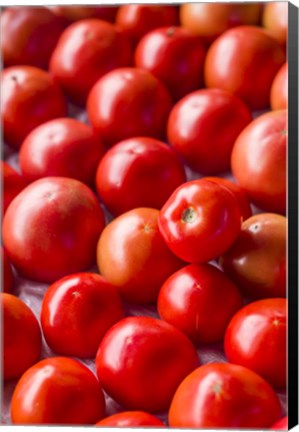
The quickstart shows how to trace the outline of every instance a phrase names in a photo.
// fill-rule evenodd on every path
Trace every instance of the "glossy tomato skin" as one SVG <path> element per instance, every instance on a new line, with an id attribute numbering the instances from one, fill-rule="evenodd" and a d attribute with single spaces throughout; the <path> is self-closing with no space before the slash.
<path id="1" fill-rule="evenodd" d="M 274 388 L 286 388 L 286 368 L 287 339 L 287 306 L 286 299 L 280 298 L 262 299 L 261 300 L 248 304 L 238 311 L 231 320 L 227 328 L 225 336 L 224 347 L 226 356 L 230 362 L 244 366 L 256 372 L 271 384 Z"/>
<path id="2" fill-rule="evenodd" d="M 19 161 L 22 172 L 25 178 L 31 182 L 43 177 L 54 176 L 62 176 L 76 179 L 93 188 L 97 166 L 105 151 L 101 142 L 90 127 L 72 118 L 58 118 L 45 123 L 39 126 L 29 133 L 23 142 L 19 154 Z"/>
<path id="3" fill-rule="evenodd" d="M 265 4 L 262 19 L 262 24 L 280 43 L 285 44 L 287 40 L 288 32 L 288 3 L 280 1 L 276 2 L 269 2 L 269 4 Z"/>
<path id="4" fill-rule="evenodd" d="M 161 412 L 167 409 L 178 385 L 187 374 L 197 367 L 199 361 L 196 350 L 188 338 L 174 327 L 167 323 L 157 319 L 148 317 L 127 317 L 120 321 L 108 331 L 100 345 L 96 358 L 96 368 L 98 377 L 105 391 L 121 405 L 131 410 L 144 410 L 151 413 Z"/>
<path id="5" fill-rule="evenodd" d="M 203 86 L 203 68 L 206 51 L 200 38 L 182 27 L 176 27 L 165 27 L 156 29 L 148 33 L 142 38 L 137 46 L 135 53 L 135 63 L 137 67 L 145 69 L 152 73 L 163 82 L 168 89 L 174 100 L 177 100 L 189 93 Z"/>
<path id="6" fill-rule="evenodd" d="M 233 174 L 240 185 L 247 193 L 251 201 L 261 209 L 270 212 L 285 214 L 286 210 L 286 177 L 287 137 L 288 131 L 286 110 L 280 110 L 265 113 L 254 120 L 244 129 L 238 137 L 234 145 L 231 157 L 231 166 Z"/>
<path id="7" fill-rule="evenodd" d="M 63 117 L 67 116 L 67 108 L 65 100 L 61 92 L 49 74 L 41 69 L 29 66 L 15 66 L 4 69 L 1 78 L 1 113 L 3 124 L 3 131 L 5 141 L 14 148 L 18 150 L 26 136 L 32 129 L 45 122 L 54 118 Z"/>
<path id="8" fill-rule="evenodd" d="M 231 153 L 235 141 L 239 134 L 252 120 L 251 114 L 249 110 L 242 100 L 225 90 L 215 89 L 200 89 L 189 94 L 176 103 L 171 112 L 168 120 L 167 131 L 169 142 L 193 169 L 205 175 L 215 175 L 229 170 Z"/>
<path id="9" fill-rule="evenodd" d="M 103 140 L 106 145 L 110 146 L 122 140 L 133 137 L 140 136 L 144 136 L 163 139 L 165 132 L 165 124 L 172 105 L 171 98 L 168 92 L 162 83 L 148 71 L 135 68 L 119 68 L 108 73 L 97 82 L 92 89 L 89 95 L 87 103 L 88 116 L 91 123 L 96 132 Z"/>
<path id="10" fill-rule="evenodd" d="M 227 189 L 218 184 L 202 179 L 187 182 L 175 190 L 162 208 L 158 218 L 159 228 L 162 235 L 166 243 L 173 253 L 183 260 L 192 263 L 203 263 L 209 261 L 218 257 L 231 246 L 239 234 L 241 226 L 241 216 L 237 200 L 233 194 Z"/>
<path id="11" fill-rule="evenodd" d="M 165 427 L 165 424 L 158 418 L 148 413 L 141 411 L 125 411 L 123 412 L 117 413 L 105 418 L 101 421 L 97 422 L 95 426 L 109 427 L 113 426 L 118 427 L 138 427 L 142 426 L 155 427 Z"/>
<path id="12" fill-rule="evenodd" d="M 65 357 L 53 357 L 42 360 L 25 372 L 17 384 L 12 397 L 11 408 L 11 418 L 13 424 L 23 424 L 40 425 L 38 424 L 74 425 L 93 424 L 105 415 L 105 399 L 100 384 L 92 372 L 85 366 L 76 360 Z"/>
<path id="13" fill-rule="evenodd" d="M 160 209 L 173 191 L 181 184 L 186 181 L 186 175 L 182 164 L 176 154 L 169 146 L 158 140 L 146 137 L 135 137 L 120 142 L 107 151 L 97 168 L 96 179 L 96 188 L 99 195 L 110 212 L 117 215 L 138 207 L 147 207 Z"/>
<path id="14" fill-rule="evenodd" d="M 23 176 L 21 175 L 13 168 L 7 163 L 1 160 L 0 165 L 2 181 L 3 181 L 3 214 L 6 210 L 11 201 L 27 186 L 27 182 Z"/>
<path id="15" fill-rule="evenodd" d="M 61 5 L 57 6 L 49 6 L 49 9 L 54 13 L 59 16 L 63 16 L 68 20 L 72 22 L 84 19 L 91 18 L 95 18 L 99 19 L 113 23 L 115 19 L 118 8 L 115 6 L 93 6 L 89 5 L 85 6 L 79 5 Z"/>
<path id="16" fill-rule="evenodd" d="M 158 227 L 158 220 L 159 210 L 148 208 L 137 208 L 122 214 L 116 218 L 106 226 L 101 235 L 97 247 L 97 261 L 100 274 L 111 283 L 116 286 L 122 296 L 129 301 L 136 303 L 151 303 L 156 301 L 159 289 L 165 280 L 174 272 L 185 264 L 179 259 L 169 250 L 160 233 Z"/>
<path id="17" fill-rule="evenodd" d="M 287 227 L 287 219 L 281 215 L 275 214 L 263 213 L 255 215 L 243 222 L 241 232 L 232 247 L 221 257 L 220 262 L 222 267 L 225 272 L 249 298 L 286 297 L 286 249 Z"/>
<path id="18" fill-rule="evenodd" d="M 288 430 L 288 416 L 284 416 L 286 417 L 283 417 L 279 420 L 274 423 L 271 428 L 271 429 L 278 430 Z"/>
<path id="19" fill-rule="evenodd" d="M 0 293 L 1 305 L 1 315 L 3 319 L 3 379 L 7 380 L 19 378 L 26 370 L 37 362 L 41 353 L 41 331 L 37 320 L 30 308 L 21 300 L 17 297 L 7 293 Z"/>
<path id="20" fill-rule="evenodd" d="M 100 342 L 108 329 L 119 320 L 123 318 L 124 312 L 117 290 L 102 277 L 94 273 L 79 273 L 73 275 L 67 276 L 57 281 L 49 287 L 43 300 L 41 312 L 41 324 L 46 341 L 53 351 L 61 355 L 83 358 L 91 358 L 95 356 Z"/>
<path id="21" fill-rule="evenodd" d="M 284 63 L 277 73 L 274 79 L 271 87 L 270 98 L 270 105 L 272 110 L 280 110 L 288 108 L 288 67 L 287 63 Z"/>
<path id="22" fill-rule="evenodd" d="M 253 110 L 259 110 L 266 109 L 270 103 L 270 91 L 272 82 L 279 69 L 285 61 L 285 54 L 278 41 L 273 38 L 267 31 L 262 28 L 254 26 L 239 26 L 223 33 L 216 39 L 208 50 L 205 65 L 205 83 L 208 88 L 217 88 L 227 90 L 238 96 Z M 258 81 L 255 77 L 259 76 Z"/>
<path id="23" fill-rule="evenodd" d="M 252 371 L 244 367 L 227 363 L 210 363 L 199 367 L 185 378 L 177 389 L 171 404 L 168 417 L 170 427 L 197 428 L 223 428 L 227 429 L 234 428 L 240 429 L 245 428 L 268 428 L 280 417 L 281 413 L 280 401 L 271 386 L 262 378 Z"/>
<path id="24" fill-rule="evenodd" d="M 96 253 L 96 246 L 98 238 L 105 225 L 104 215 L 95 195 L 87 186 L 77 180 L 60 177 L 47 177 L 31 183 L 19 194 L 10 205 L 3 219 L 3 242 L 11 260 L 17 270 L 30 279 L 50 283 L 68 274 L 86 270 L 94 264 Z"/>
<path id="25" fill-rule="evenodd" d="M 84 106 L 89 92 L 98 79 L 99 79 L 108 72 L 116 68 L 129 66 L 131 62 L 131 47 L 129 42 L 113 24 L 95 18 L 91 18 L 78 21 L 69 26 L 63 33 L 60 38 L 51 57 L 50 66 L 50 70 L 52 75 L 63 91 L 74 102 L 79 105 Z"/>
<path id="26" fill-rule="evenodd" d="M 1 246 L 0 249 L 1 254 L 2 270 L 3 277 L 2 282 L 3 280 L 3 285 L 2 289 L 4 293 L 9 293 L 10 295 L 13 291 L 14 287 L 14 277 L 11 265 L 9 258 L 5 249 Z"/>

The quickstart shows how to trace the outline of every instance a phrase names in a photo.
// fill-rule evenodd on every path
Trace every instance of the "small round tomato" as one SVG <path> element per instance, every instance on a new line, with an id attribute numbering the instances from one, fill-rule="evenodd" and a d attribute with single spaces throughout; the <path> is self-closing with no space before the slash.
<path id="1" fill-rule="evenodd" d="M 287 121 L 287 114 L 286 110 L 268 112 L 258 117 L 249 124 L 241 133 L 238 137 L 234 145 L 231 157 L 231 165 L 232 171 L 237 181 L 246 192 L 253 204 L 266 211 L 285 214 L 286 210 L 286 200 L 287 136 L 288 132 Z"/>
<path id="2" fill-rule="evenodd" d="M 172 104 L 170 96 L 163 84 L 153 75 L 148 71 L 135 68 L 119 68 L 108 73 L 97 82 L 92 89 L 89 95 L 87 103 L 87 107 L 89 119 L 96 132 L 103 140 L 106 145 L 110 146 L 122 140 L 133 137 L 140 136 L 144 136 L 163 139 L 165 132 L 165 126 Z"/>
<path id="3" fill-rule="evenodd" d="M 128 300 L 135 303 L 150 303 L 156 301 L 159 289 L 165 280 L 174 272 L 183 266 L 183 262 L 176 257 L 168 248 L 161 235 L 158 228 L 158 220 L 159 210 L 148 208 L 138 208 L 122 214 L 115 219 L 106 226 L 100 237 L 97 248 L 97 259 L 99 270 L 103 277 L 118 288 L 121 295 Z"/>
<path id="4" fill-rule="evenodd" d="M 91 267 L 95 261 L 97 240 L 105 224 L 104 215 L 95 195 L 86 185 L 76 180 L 62 177 L 48 177 L 34 182 L 23 190 L 12 202 L 6 212 L 3 221 L 3 242 L 13 264 L 22 274 L 30 279 L 45 282 L 53 282 L 68 274 L 85 270 Z"/>
<path id="5" fill-rule="evenodd" d="M 29 66 L 15 66 L 4 69 L 1 78 L 1 113 L 3 124 L 3 128 L 4 138 L 7 143 L 16 149 L 18 149 L 28 133 L 39 125 L 54 118 L 63 117 L 67 116 L 67 107 L 63 95 L 48 73 L 40 69 Z"/>
<path id="6" fill-rule="evenodd" d="M 275 214 L 269 214 L 265 213 L 255 215 L 243 222 L 241 232 L 233 245 L 220 259 L 221 265 L 226 274 L 230 277 L 245 294 L 251 298 L 282 297 L 286 297 L 286 252 L 287 220 L 285 217 Z"/>
<path id="7" fill-rule="evenodd" d="M 101 421 L 97 422 L 95 426 L 110 427 L 112 426 L 117 427 L 139 427 L 137 426 L 145 427 L 143 426 L 152 427 L 165 427 L 164 423 L 156 417 L 148 413 L 141 411 L 124 411 L 110 416 L 105 418 Z"/>
<path id="8" fill-rule="evenodd" d="M 57 15 L 62 16 L 71 21 L 76 21 L 89 18 L 95 18 L 114 23 L 118 7 L 114 6 L 93 6 L 89 5 L 85 6 L 79 5 L 60 5 L 58 6 L 50 6 L 48 7 L 51 11 Z"/>
<path id="9" fill-rule="evenodd" d="M 279 420 L 274 423 L 271 428 L 271 429 L 278 430 L 288 430 L 288 416 L 284 416 L 286 417 L 283 417 Z"/>
<path id="10" fill-rule="evenodd" d="M 6 293 L 12 293 L 14 286 L 14 277 L 11 265 L 6 251 L 1 245 L 0 247 L 1 259 L 3 275 L 3 291 Z"/>
<path id="11" fill-rule="evenodd" d="M 235 140 L 246 125 L 250 123 L 252 119 L 251 114 L 249 110 L 242 100 L 227 91 L 218 89 L 202 89 L 189 94 L 179 101 L 173 108 L 168 119 L 167 134 L 170 143 L 192 168 L 202 174 L 213 175 L 229 170 L 231 153 Z"/>
<path id="12" fill-rule="evenodd" d="M 100 384 L 92 372 L 85 366 L 79 362 L 73 359 L 64 357 L 53 357 L 42 360 L 26 371 L 18 382 L 13 394 L 11 404 L 11 418 L 13 424 L 26 424 L 37 425 L 41 424 L 72 425 L 93 424 L 100 418 L 104 417 L 105 413 L 105 399 Z"/>
<path id="13" fill-rule="evenodd" d="M 1 176 L 3 183 L 3 213 L 5 213 L 8 206 L 13 199 L 27 186 L 27 182 L 23 176 L 22 176 L 10 166 L 10 165 L 3 161 L 0 161 Z"/>
<path id="14" fill-rule="evenodd" d="M 185 183 L 175 190 L 162 208 L 158 220 L 160 231 L 168 247 L 181 259 L 191 263 L 207 262 L 218 257 L 231 246 L 239 234 L 241 226 L 241 216 L 238 203 L 233 193 L 219 184 L 203 179 L 201 180 L 196 180 Z"/>
<path id="15" fill-rule="evenodd" d="M 287 40 L 288 32 L 288 3 L 279 1 L 272 1 L 265 4 L 262 19 L 263 26 L 277 39 L 280 43 L 285 44 Z"/>
<path id="16" fill-rule="evenodd" d="M 181 184 L 186 181 L 186 177 L 184 169 L 180 161 L 174 151 L 167 145 L 157 140 L 146 137 L 137 137 L 122 141 L 108 150 L 99 164 L 96 176 L 96 188 L 99 195 L 110 212 L 116 215 L 123 213 L 134 208 L 143 207 L 147 207 L 160 209 L 173 191 Z"/>
<path id="17" fill-rule="evenodd" d="M 285 54 L 278 41 L 273 38 L 267 31 L 259 27 L 253 26 L 240 26 L 226 31 L 214 41 L 207 53 L 205 65 L 205 78 L 206 86 L 210 88 L 217 88 L 229 91 L 243 99 L 252 110 L 259 110 L 266 109 L 270 103 L 270 91 L 272 82 L 281 65 L 285 62 Z"/>
<path id="18" fill-rule="evenodd" d="M 170 427 L 181 428 L 193 428 L 197 429 L 204 428 L 212 429 L 221 428 L 228 429 L 233 428 L 240 429 L 244 428 L 249 429 L 257 428 L 262 429 L 270 427 L 281 415 L 281 406 L 277 395 L 268 383 L 254 372 L 244 367 L 227 363 L 211 363 L 199 367 L 184 379 L 177 389 L 171 404 L 168 417 Z"/>
<path id="19" fill-rule="evenodd" d="M 271 384 L 274 388 L 285 388 L 287 375 L 286 371 L 287 333 L 287 306 L 286 299 L 280 298 L 272 298 L 257 301 L 246 305 L 235 314 L 228 325 L 225 335 L 224 346 L 225 354 L 230 362 L 244 366 L 256 372 Z"/>
<path id="20" fill-rule="evenodd" d="M 105 391 L 118 403 L 131 410 L 143 410 L 154 413 L 163 411 L 167 409 L 177 387 L 184 377 L 197 367 L 199 362 L 196 350 L 188 338 L 172 325 L 154 318 L 141 317 L 127 317 L 115 324 L 105 335 L 99 347 L 96 358 L 96 368 L 98 377 Z"/>
<path id="21" fill-rule="evenodd" d="M 3 319 L 3 349 L 2 353 L 3 357 L 3 374 L 4 380 L 15 379 L 20 377 L 26 370 L 37 362 L 41 353 L 41 333 L 38 321 L 33 313 L 25 303 L 17 297 L 7 293 L 0 293 L 1 305 L 1 316 Z"/>
<path id="22" fill-rule="evenodd" d="M 60 176 L 73 178 L 81 181 L 91 187 L 94 186 L 95 175 L 98 164 L 105 151 L 103 145 L 90 127 L 72 118 L 59 118 L 42 124 L 29 133 L 22 144 L 19 154 L 19 161 L 22 172 L 25 178 L 30 181 L 49 176 Z"/>
<path id="23" fill-rule="evenodd" d="M 71 100 L 79 105 L 85 105 L 88 94 L 96 81 L 108 72 L 116 68 L 130 65 L 131 59 L 131 47 L 129 42 L 113 24 L 94 18 L 90 19 L 81 20 L 69 26 L 62 34 L 53 52 L 50 62 L 50 70 L 52 75 L 63 91 Z"/>
<path id="24" fill-rule="evenodd" d="M 277 73 L 273 81 L 271 88 L 270 97 L 270 101 L 271 109 L 273 110 L 288 109 L 288 67 L 287 63 L 284 63 Z"/>

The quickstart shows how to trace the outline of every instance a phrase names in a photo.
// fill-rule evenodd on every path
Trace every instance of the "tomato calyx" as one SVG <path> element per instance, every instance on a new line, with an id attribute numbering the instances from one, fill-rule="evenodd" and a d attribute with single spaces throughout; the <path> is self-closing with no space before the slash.
<path id="1" fill-rule="evenodd" d="M 176 32 L 176 28 L 172 26 L 173 27 L 169 27 L 166 31 L 166 35 L 169 37 L 173 37 L 174 36 Z"/>
<path id="2" fill-rule="evenodd" d="M 183 210 L 181 217 L 181 221 L 184 223 L 192 224 L 193 223 L 196 221 L 198 215 L 196 210 L 195 209 L 195 208 L 190 206 L 190 207 L 187 208 Z"/>

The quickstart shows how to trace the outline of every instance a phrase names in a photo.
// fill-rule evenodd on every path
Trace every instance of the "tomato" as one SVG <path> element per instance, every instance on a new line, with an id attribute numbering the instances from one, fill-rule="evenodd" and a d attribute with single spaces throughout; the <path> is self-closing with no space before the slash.
<path id="1" fill-rule="evenodd" d="M 229 324 L 226 331 L 224 344 L 225 354 L 230 362 L 244 366 L 254 371 L 264 378 L 275 388 L 285 388 L 287 375 L 286 370 L 287 332 L 286 299 L 280 298 L 273 298 L 256 301 L 245 306 L 234 315 Z"/>
<path id="2" fill-rule="evenodd" d="M 175 190 L 162 208 L 158 220 L 160 231 L 166 243 L 175 255 L 184 260 L 191 263 L 195 263 L 206 262 L 216 258 L 229 248 L 238 236 L 241 226 L 241 216 L 237 200 L 233 194 L 226 188 L 216 183 L 202 179 L 187 182 Z"/>
<path id="3" fill-rule="evenodd" d="M 281 65 L 285 62 L 285 54 L 278 41 L 273 38 L 267 31 L 262 28 L 253 26 L 240 26 L 226 31 L 214 41 L 207 53 L 205 65 L 205 81 L 207 87 L 223 89 L 231 92 L 243 99 L 246 104 L 253 110 L 260 110 L 265 109 L 269 106 L 270 100 L 270 91 L 272 82 Z"/>
<path id="4" fill-rule="evenodd" d="M 126 408 L 133 410 L 143 410 L 153 413 L 161 412 L 167 409 L 177 387 L 184 377 L 198 366 L 198 357 L 195 348 L 186 336 L 170 324 L 154 318 L 146 317 L 127 317 L 115 324 L 105 335 L 99 347 L 96 358 L 96 369 L 98 377 L 104 389 L 113 399 Z"/>
<path id="5" fill-rule="evenodd" d="M 134 208 L 143 207 L 148 207 L 160 209 L 170 195 L 178 186 L 186 181 L 186 177 L 184 169 L 180 161 L 174 151 L 167 145 L 157 140 L 146 137 L 137 137 L 122 141 L 108 150 L 99 164 L 96 176 L 96 187 L 99 195 L 111 213 L 118 215 Z"/>
<path id="6" fill-rule="evenodd" d="M 278 430 L 288 430 L 288 416 L 284 416 L 286 417 L 283 417 L 279 420 L 274 423 L 271 428 L 271 429 Z"/>
<path id="7" fill-rule="evenodd" d="M 238 137 L 234 145 L 231 157 L 231 165 L 232 171 L 239 184 L 247 193 L 251 201 L 257 206 L 263 210 L 278 213 L 285 214 L 286 210 L 286 177 L 287 137 L 288 131 L 286 110 L 280 110 L 278 111 L 268 112 L 258 117 L 249 124 L 241 133 Z"/>
<path id="8" fill-rule="evenodd" d="M 270 101 L 271 109 L 273 110 L 288 109 L 288 67 L 287 63 L 284 63 L 277 73 L 272 83 L 270 95 Z"/>
<path id="9" fill-rule="evenodd" d="M 108 72 L 116 68 L 124 66 L 129 66 L 131 61 L 131 47 L 129 42 L 113 24 L 94 18 L 81 20 L 71 25 L 64 31 L 59 40 L 52 55 L 50 62 L 50 70 L 52 75 L 63 91 L 74 102 L 80 105 L 85 105 L 88 94 L 96 81 Z"/>
<path id="10" fill-rule="evenodd" d="M 61 17 L 58 17 L 45 7 L 19 6 L 21 7 L 9 7 L 4 10 L 1 15 L 1 50 L 4 66 L 25 65 L 30 65 L 42 68 L 47 70 L 50 57 L 55 46 L 61 34 L 67 25 L 67 21 Z"/>
<path id="11" fill-rule="evenodd" d="M 42 124 L 29 133 L 22 144 L 19 154 L 19 161 L 22 172 L 28 181 L 33 181 L 43 177 L 52 176 L 60 176 L 73 178 L 82 181 L 93 188 L 97 166 L 105 151 L 103 146 L 90 127 L 72 118 L 58 118 Z"/>
<path id="12" fill-rule="evenodd" d="M 227 429 L 234 428 L 239 429 L 244 428 L 248 429 L 255 428 L 263 429 L 271 426 L 281 415 L 280 402 L 275 392 L 265 380 L 252 371 L 244 367 L 226 363 L 211 363 L 199 367 L 185 378 L 176 391 L 170 407 L 168 418 L 170 427 L 181 428 L 206 428 L 210 429 L 223 428 Z"/>
<path id="13" fill-rule="evenodd" d="M 63 117 L 67 115 L 67 107 L 63 96 L 58 87 L 47 72 L 37 68 L 29 66 L 15 66 L 4 69 L 1 78 L 1 115 L 3 123 L 3 128 L 4 138 L 6 142 L 16 149 L 19 149 L 23 140 L 29 132 L 39 125 L 54 118 Z"/>
<path id="14" fill-rule="evenodd" d="M 287 219 L 281 215 L 264 213 L 255 215 L 243 222 L 241 232 L 233 245 L 220 259 L 221 265 L 225 272 L 237 285 L 243 291 L 245 295 L 251 298 L 286 297 L 286 248 L 287 226 Z"/>
<path id="15" fill-rule="evenodd" d="M 1 176 L 3 183 L 3 213 L 5 213 L 7 208 L 10 203 L 24 188 L 27 184 L 27 182 L 23 176 L 22 176 L 14 169 L 7 163 L 3 161 L 0 161 Z"/>
<path id="16" fill-rule="evenodd" d="M 49 6 L 50 10 L 57 15 L 62 16 L 71 21 L 76 21 L 89 18 L 96 18 L 110 22 L 114 22 L 118 8 L 115 6 L 94 6 L 88 5 L 84 6 L 80 5 L 58 5 L 56 6 Z"/>
<path id="17" fill-rule="evenodd" d="M 109 427 L 113 426 L 118 427 L 135 427 L 142 426 L 157 427 L 162 428 L 160 427 L 165 427 L 164 423 L 156 417 L 148 413 L 141 411 L 125 411 L 109 416 L 98 422 L 97 422 L 95 426 Z"/>
<path id="18" fill-rule="evenodd" d="M 159 289 L 166 279 L 174 272 L 183 266 L 183 262 L 176 257 L 168 248 L 161 235 L 158 228 L 158 220 L 159 210 L 148 208 L 138 208 L 122 214 L 116 218 L 105 227 L 100 237 L 97 248 L 97 261 L 100 273 L 112 284 L 116 286 L 123 297 L 129 301 L 136 303 L 150 303 L 156 301 Z"/>
<path id="19" fill-rule="evenodd" d="M 133 137 L 142 136 L 151 137 L 160 139 L 164 137 L 165 131 L 165 124 L 172 105 L 170 96 L 162 83 L 148 71 L 135 68 L 119 68 L 108 73 L 97 82 L 92 89 L 89 95 L 87 103 L 88 116 L 91 123 L 97 133 L 108 147 L 122 140 Z"/>
<path id="20" fill-rule="evenodd" d="M 14 277 L 12 269 L 6 250 L 1 246 L 0 247 L 1 259 L 3 275 L 3 286 L 2 288 L 4 293 L 12 293 L 14 286 Z"/>
<path id="21" fill-rule="evenodd" d="M 124 313 L 120 299 L 117 290 L 102 277 L 99 275 L 91 273 L 78 273 L 63 278 L 57 281 L 49 287 L 43 300 L 41 312 L 41 322 L 43 333 L 47 343 L 53 351 L 62 355 L 71 356 L 82 358 L 90 358 L 95 356 L 100 342 L 108 329 L 119 320 L 123 317 Z"/>
<path id="22" fill-rule="evenodd" d="M 276 1 L 272 1 L 265 4 L 265 6 L 262 18 L 262 22 L 264 27 L 280 42 L 284 44 L 287 40 L 288 34 L 288 3 L 279 1 L 275 2 Z"/>
<path id="23" fill-rule="evenodd" d="M 157 305 L 160 317 L 176 327 L 197 343 L 207 344 L 219 342 L 223 340 L 226 328 L 230 320 L 237 310 L 241 308 L 243 304 L 242 298 L 237 288 L 222 272 L 212 265 L 206 264 L 192 264 L 181 269 L 168 278 L 161 288 L 159 293 Z"/>
<path id="24" fill-rule="evenodd" d="M 244 127 L 250 123 L 252 118 L 249 110 L 245 104 L 238 98 L 232 94 L 224 90 L 216 89 L 202 89 L 189 94 L 179 101 L 173 108 L 168 119 L 167 134 L 170 143 L 192 168 L 202 174 L 209 175 L 215 175 L 229 170 L 231 153 L 235 140 Z"/>
<path id="25" fill-rule="evenodd" d="M 93 192 L 85 185 L 77 180 L 60 177 L 48 177 L 34 182 L 23 190 L 10 205 L 5 214 L 3 221 L 3 242 L 10 258 L 17 270 L 30 279 L 45 282 L 52 282 L 68 274 L 85 270 L 91 267 L 95 261 L 97 240 L 105 224 L 103 212 Z"/>
<path id="26" fill-rule="evenodd" d="M 0 293 L 1 305 L 1 316 L 3 320 L 3 349 L 2 353 L 3 367 L 3 379 L 7 380 L 19 378 L 26 370 L 38 361 L 41 353 L 41 331 L 37 320 L 30 308 L 21 300 L 15 296 L 7 293 Z"/>
<path id="27" fill-rule="evenodd" d="M 182 27 L 162 27 L 154 30 L 148 33 L 142 38 L 137 46 L 135 53 L 135 63 L 137 67 L 145 69 L 151 72 L 165 84 L 175 101 L 186 95 L 186 94 L 203 86 L 203 68 L 205 56 L 205 49 L 201 39 Z"/>
<path id="28" fill-rule="evenodd" d="M 54 424 L 58 425 L 67 424 L 71 425 L 80 424 L 93 424 L 100 418 L 104 417 L 105 409 L 105 399 L 100 385 L 93 373 L 85 366 L 79 362 L 73 359 L 64 357 L 52 357 L 41 361 L 26 371 L 17 384 L 12 397 L 11 408 L 11 418 L 13 424 L 29 424 L 33 425 L 44 424 Z"/>

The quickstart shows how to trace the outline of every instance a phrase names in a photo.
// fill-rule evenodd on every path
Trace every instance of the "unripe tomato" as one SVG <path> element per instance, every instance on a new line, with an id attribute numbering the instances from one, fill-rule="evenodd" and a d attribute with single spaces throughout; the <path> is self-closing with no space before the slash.
<path id="1" fill-rule="evenodd" d="M 0 161 L 1 176 L 3 183 L 3 213 L 5 213 L 8 206 L 13 199 L 27 186 L 27 182 L 23 176 L 21 175 L 7 163 L 3 161 Z"/>
<path id="2" fill-rule="evenodd" d="M 279 110 L 288 108 L 288 67 L 287 63 L 284 63 L 277 73 L 274 79 L 271 87 L 270 98 L 270 104 L 272 110 Z"/>
<path id="3" fill-rule="evenodd" d="M 97 422 L 95 426 L 108 427 L 114 426 L 117 427 L 139 427 L 137 426 L 145 427 L 143 426 L 152 427 L 165 427 L 164 423 L 156 417 L 148 413 L 141 411 L 124 411 L 110 416 L 105 418 L 101 421 Z"/>

